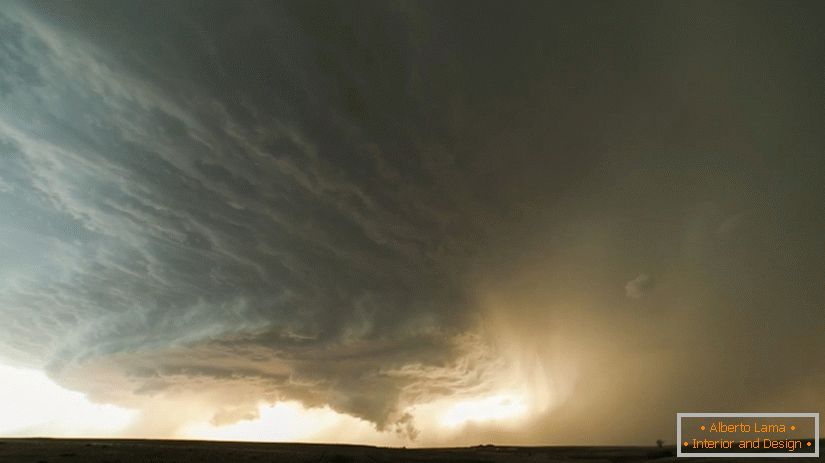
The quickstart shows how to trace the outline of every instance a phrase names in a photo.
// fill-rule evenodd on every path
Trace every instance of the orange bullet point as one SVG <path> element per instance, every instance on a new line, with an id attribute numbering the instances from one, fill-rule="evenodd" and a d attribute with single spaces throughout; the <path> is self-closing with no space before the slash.
<path id="1" fill-rule="evenodd" d="M 700 429 L 703 431 L 706 429 L 704 425 L 700 426 Z"/>
<path id="2" fill-rule="evenodd" d="M 687 441 L 686 441 L 682 444 L 686 447 L 689 445 Z"/>
<path id="3" fill-rule="evenodd" d="M 809 448 L 811 446 L 811 442 L 807 442 L 806 446 L 807 445 Z"/>
<path id="4" fill-rule="evenodd" d="M 794 425 L 790 426 L 790 428 L 792 431 L 796 429 Z"/>

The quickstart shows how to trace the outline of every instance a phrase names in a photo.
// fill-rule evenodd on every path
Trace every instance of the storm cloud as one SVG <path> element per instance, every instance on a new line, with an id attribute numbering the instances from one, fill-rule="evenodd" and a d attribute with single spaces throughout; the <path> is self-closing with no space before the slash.
<path id="1" fill-rule="evenodd" d="M 822 407 L 823 363 L 800 366 L 823 346 L 823 167 L 821 36 L 824 15 L 811 4 L 760 4 L 712 3 L 654 5 L 523 3 L 517 5 L 426 2 L 82 2 L 5 4 L 0 10 L 0 356 L 9 362 L 42 368 L 58 382 L 102 402 L 138 407 L 153 425 L 152 399 L 201 396 L 213 425 L 257 418 L 259 403 L 293 400 L 367 420 L 379 430 L 417 437 L 414 406 L 529 382 L 541 432 L 469 429 L 457 443 L 490 436 L 525 442 L 571 441 L 587 417 L 606 410 L 621 416 L 642 399 L 655 403 L 636 427 L 603 439 L 650 439 L 682 408 Z M 747 400 L 731 405 L 707 388 L 676 394 L 686 373 L 650 365 L 680 363 L 719 378 L 716 392 L 745 387 Z M 624 370 L 636 379 L 617 379 L 625 392 L 614 397 L 597 385 Z M 731 343 L 727 358 L 712 356 L 715 347 Z"/>

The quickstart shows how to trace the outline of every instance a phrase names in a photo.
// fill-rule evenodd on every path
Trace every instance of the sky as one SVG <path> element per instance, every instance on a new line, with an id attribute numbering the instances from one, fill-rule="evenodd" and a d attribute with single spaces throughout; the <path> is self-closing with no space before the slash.
<path id="1" fill-rule="evenodd" d="M 400 446 L 503 444 L 649 444 L 674 440 L 676 412 L 824 412 L 825 392 L 825 9 L 821 2 L 724 2 L 158 1 L 2 2 L 0 16 L 0 410 L 0 436 L 95 436 L 359 443 Z"/>

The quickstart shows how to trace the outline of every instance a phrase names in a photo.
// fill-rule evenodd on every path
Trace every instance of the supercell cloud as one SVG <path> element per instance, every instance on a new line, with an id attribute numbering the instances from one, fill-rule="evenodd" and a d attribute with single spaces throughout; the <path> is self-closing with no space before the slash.
<path id="1" fill-rule="evenodd" d="M 545 3 L 449 5 L 438 2 L 82 2 L 8 3 L 0 12 L 0 360 L 46 371 L 52 379 L 97 401 L 136 408 L 144 418 L 135 428 L 174 431 L 188 419 L 204 419 L 217 426 L 258 418 L 260 404 L 293 401 L 362 419 L 384 432 L 427 437 L 426 404 L 519 390 L 532 413 L 523 428 L 466 427 L 454 442 L 504 439 L 521 442 L 591 442 L 577 433 L 599 412 L 617 422 L 627 414 L 640 414 L 638 425 L 591 441 L 650 440 L 670 434 L 672 412 L 699 409 L 821 410 L 823 331 L 823 171 L 822 11 L 785 11 L 783 4 L 585 5 Z M 197 402 L 196 411 L 170 418 L 157 403 Z M 691 377 L 717 379 L 714 386 L 679 387 Z"/>

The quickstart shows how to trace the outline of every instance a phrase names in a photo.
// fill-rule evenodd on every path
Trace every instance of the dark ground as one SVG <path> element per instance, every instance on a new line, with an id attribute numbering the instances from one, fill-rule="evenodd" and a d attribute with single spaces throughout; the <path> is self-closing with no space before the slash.
<path id="1" fill-rule="evenodd" d="M 471 463 L 496 462 L 626 463 L 653 461 L 664 463 L 676 460 L 673 446 L 661 448 L 651 447 L 528 447 L 486 446 L 459 448 L 421 449 L 386 448 L 365 446 L 343 445 L 222 442 L 86 439 L 0 439 L 0 462 L 41 463 L 131 463 L 138 462 L 161 463 L 191 463 L 257 462 L 266 463 L 294 462 L 331 463 L 389 462 L 450 462 Z M 814 462 L 825 463 L 825 456 L 815 460 L 732 458 L 725 459 L 723 463 L 743 462 L 748 463 Z M 680 458 L 680 463 L 691 461 L 708 463 L 706 458 Z"/>

